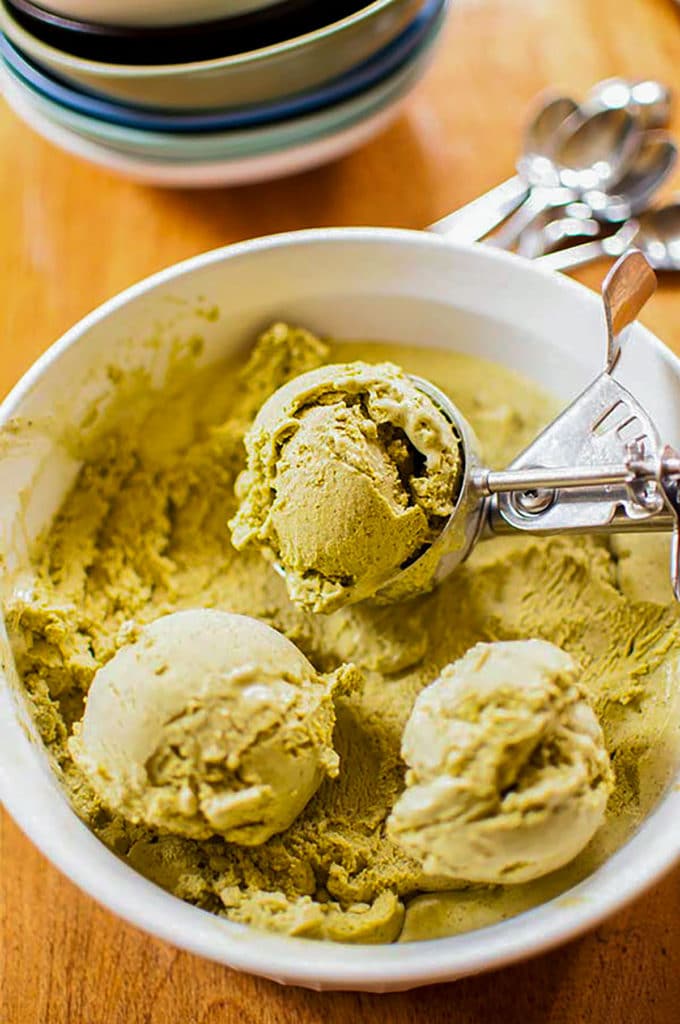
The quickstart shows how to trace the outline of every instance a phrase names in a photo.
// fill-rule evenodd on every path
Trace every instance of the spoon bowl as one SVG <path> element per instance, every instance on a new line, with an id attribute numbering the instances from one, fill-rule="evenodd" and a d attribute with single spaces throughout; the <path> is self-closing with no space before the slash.
<path id="1" fill-rule="evenodd" d="M 639 231 L 636 243 L 654 268 L 661 271 L 680 271 L 680 201 L 655 210 L 650 210 L 638 217 Z"/>
<path id="2" fill-rule="evenodd" d="M 556 160 L 560 168 L 560 183 L 567 188 L 582 192 L 590 189 L 605 188 L 618 178 L 627 167 L 639 144 L 639 130 L 633 117 L 627 110 L 603 109 L 585 117 L 578 111 L 565 120 L 559 131 L 555 147 Z"/>
<path id="3" fill-rule="evenodd" d="M 550 198 L 543 194 L 544 206 L 558 207 L 578 197 L 568 188 L 564 188 L 554 161 L 556 138 L 569 117 L 572 130 L 593 115 L 613 111 L 628 113 L 641 129 L 659 128 L 668 124 L 672 95 L 666 86 L 654 80 L 631 81 L 623 78 L 612 78 L 596 84 L 580 108 L 571 98 L 550 93 L 541 94 L 524 134 L 523 152 L 517 164 L 518 174 L 430 226 L 431 230 L 460 242 L 479 241 L 513 213 L 522 217 L 522 221 L 512 221 L 489 243 L 500 248 L 510 248 L 518 238 L 523 225 L 528 224 L 541 202 L 540 196 L 526 215 L 520 204 L 533 200 L 532 188 L 553 188 Z M 610 218 L 615 222 L 626 217 L 612 203 L 613 212 Z M 623 166 L 618 172 L 620 178 L 626 172 Z M 603 187 L 590 184 L 591 191 Z"/>
<path id="4" fill-rule="evenodd" d="M 518 241 L 518 254 L 528 259 L 534 259 L 555 251 L 567 243 L 571 243 L 575 240 L 598 238 L 602 230 L 602 224 L 593 217 L 590 206 L 581 202 L 576 202 L 557 209 L 544 211 L 522 233 Z"/>
<path id="5" fill-rule="evenodd" d="M 596 218 L 613 223 L 622 221 L 638 214 L 645 209 L 650 199 L 670 174 L 677 161 L 677 146 L 669 135 L 662 131 L 647 131 L 643 135 L 638 149 L 626 173 L 614 186 L 615 191 L 607 193 L 599 190 L 594 190 L 584 195 L 584 200 L 591 208 Z"/>
<path id="6" fill-rule="evenodd" d="M 632 81 L 621 77 L 613 77 L 600 82 L 589 92 L 584 104 L 585 108 L 595 110 L 599 108 L 608 109 L 626 109 L 635 116 L 641 127 L 648 129 L 665 127 L 670 120 L 672 101 L 671 90 L 661 82 L 649 79 Z"/>
<path id="7" fill-rule="evenodd" d="M 659 271 L 680 271 L 680 201 L 663 207 L 646 211 L 633 220 L 626 221 L 615 234 L 558 251 L 539 256 L 537 260 L 543 267 L 556 270 L 566 270 L 592 262 L 603 257 L 619 257 L 633 242 L 644 255 L 653 269 Z"/>
<path id="8" fill-rule="evenodd" d="M 638 150 L 627 172 L 615 187 L 615 193 L 595 190 L 585 193 L 581 202 L 547 210 L 523 231 L 518 241 L 519 254 L 533 259 L 555 250 L 568 238 L 597 238 L 601 230 L 599 223 L 614 224 L 631 219 L 644 211 L 651 197 L 670 174 L 677 160 L 677 147 L 668 134 L 661 131 L 649 131 L 644 133 Z"/>
<path id="9" fill-rule="evenodd" d="M 611 183 L 623 177 L 640 144 L 640 131 L 633 116 L 625 110 L 600 109 L 585 116 L 580 108 L 565 119 L 557 133 L 553 158 L 558 177 L 559 188 L 547 184 L 533 188 L 527 200 L 488 242 L 496 248 L 512 248 L 528 225 L 543 211 L 580 199 L 586 192 L 594 190 L 606 191 Z"/>
<path id="10" fill-rule="evenodd" d="M 559 186 L 559 176 L 553 158 L 556 141 L 560 129 L 563 123 L 578 110 L 577 104 L 569 97 L 550 94 L 545 94 L 529 121 L 524 134 L 523 150 L 517 165 L 518 173 L 532 185 Z"/>

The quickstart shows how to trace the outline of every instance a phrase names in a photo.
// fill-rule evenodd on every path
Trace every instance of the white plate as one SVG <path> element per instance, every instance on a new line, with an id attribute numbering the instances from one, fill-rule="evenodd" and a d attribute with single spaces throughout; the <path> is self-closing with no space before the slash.
<path id="1" fill-rule="evenodd" d="M 221 161 L 171 162 L 147 159 L 118 152 L 104 145 L 85 139 L 70 129 L 54 123 L 33 105 L 25 92 L 20 90 L 3 69 L 0 78 L 5 100 L 21 120 L 44 139 L 70 154 L 127 179 L 148 185 L 183 188 L 202 188 L 244 185 L 270 180 L 302 172 L 335 160 L 364 144 L 388 126 L 397 116 L 406 98 L 401 96 L 360 122 L 329 136 L 291 148 L 256 156 Z"/>

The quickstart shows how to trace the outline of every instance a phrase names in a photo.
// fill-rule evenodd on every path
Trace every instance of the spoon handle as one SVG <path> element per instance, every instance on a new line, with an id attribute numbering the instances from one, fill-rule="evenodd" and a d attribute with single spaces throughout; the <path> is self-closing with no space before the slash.
<path id="1" fill-rule="evenodd" d="M 537 187 L 532 189 L 527 199 L 506 222 L 492 238 L 485 243 L 497 248 L 510 249 L 516 244 L 524 230 L 528 228 L 538 216 L 547 210 L 568 204 L 576 199 L 575 193 L 569 189 L 552 187 L 548 188 Z"/>
<path id="2" fill-rule="evenodd" d="M 595 261 L 601 258 L 613 255 L 606 250 L 603 239 L 580 244 L 552 253 L 537 257 L 533 262 L 545 268 L 559 271 L 572 269 Z"/>
<path id="3" fill-rule="evenodd" d="M 634 243 L 639 231 L 639 223 L 631 218 L 616 234 L 610 236 L 574 246 L 538 257 L 533 261 L 545 268 L 555 270 L 567 270 L 587 264 L 601 258 L 616 258 L 622 255 Z"/>
<path id="4" fill-rule="evenodd" d="M 492 230 L 523 203 L 529 193 L 529 187 L 520 176 L 516 175 L 449 215 L 430 225 L 429 230 L 445 236 L 455 242 L 473 242 L 479 240 Z"/>

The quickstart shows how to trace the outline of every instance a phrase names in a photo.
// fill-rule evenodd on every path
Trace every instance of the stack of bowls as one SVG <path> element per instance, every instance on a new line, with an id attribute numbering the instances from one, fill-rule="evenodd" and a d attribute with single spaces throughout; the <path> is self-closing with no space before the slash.
<path id="1" fill-rule="evenodd" d="M 0 79 L 5 98 L 17 114 L 42 136 L 73 154 L 131 178 L 153 184 L 181 186 L 229 185 L 262 180 L 306 169 L 339 156 L 367 140 L 388 123 L 429 64 L 446 16 L 448 0 L 353 0 L 161 0 L 39 0 L 0 0 Z"/>

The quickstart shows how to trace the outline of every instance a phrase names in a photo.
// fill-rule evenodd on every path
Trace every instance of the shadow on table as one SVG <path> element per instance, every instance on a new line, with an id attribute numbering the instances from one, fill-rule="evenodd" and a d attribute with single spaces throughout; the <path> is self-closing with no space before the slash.
<path id="1" fill-rule="evenodd" d="M 312 227 L 360 224 L 420 228 L 436 218 L 439 212 L 430 208 L 431 182 L 434 169 L 412 111 L 408 111 L 374 140 L 348 156 L 317 169 L 270 182 L 227 189 L 177 190 L 158 193 L 158 201 L 166 206 L 171 214 L 188 223 L 188 232 L 199 222 L 207 222 L 218 245 L 271 233 Z"/>
<path id="2" fill-rule="evenodd" d="M 640 1022 L 672 1021 L 672 1017 L 664 1015 L 680 996 L 680 991 L 662 993 L 659 999 L 648 991 L 652 986 L 627 982 L 625 989 L 629 994 L 636 989 L 640 997 L 640 1016 L 627 1017 L 628 1011 L 621 1004 L 622 989 L 621 978 L 610 962 L 609 940 L 606 934 L 597 933 L 587 939 L 575 942 L 551 954 L 496 973 L 406 992 L 382 995 L 342 993 L 327 994 L 280 988 L 269 983 L 250 979 L 253 987 L 252 998 L 256 1005 L 266 989 L 266 1004 L 272 1020 L 319 1024 L 564 1024 L 632 1020 Z M 644 960 L 635 956 L 635 932 L 628 934 L 631 973 L 642 973 Z M 217 1002 L 201 1020 L 201 1024 L 220 1024 L 223 1020 Z M 255 1014 L 252 1019 L 254 1024 L 270 1018 Z M 621 952 L 621 943 L 613 937 L 613 943 Z"/>
<path id="3" fill-rule="evenodd" d="M 282 987 L 261 980 L 229 972 L 225 987 L 230 996 L 222 1000 L 217 975 L 210 986 L 214 998 L 206 1002 L 199 1024 L 222 1024 L 221 1005 L 236 1005 L 247 1011 L 242 1024 L 268 1024 L 269 1020 L 303 1024 L 587 1024 L 605 1024 L 633 1021 L 637 1024 L 671 1024 L 677 1021 L 680 1002 L 680 973 L 677 969 L 677 921 L 680 910 L 680 875 L 676 870 L 649 892 L 592 933 L 546 955 L 494 973 L 395 994 L 318 993 Z"/>
<path id="4" fill-rule="evenodd" d="M 546 1024 L 553 1021 L 566 1021 L 572 1019 L 555 1011 L 567 986 L 566 981 L 580 957 L 578 944 L 573 944 L 550 956 L 490 975 L 464 979 L 454 983 L 427 987 L 400 993 L 380 995 L 347 993 L 321 994 L 267 987 L 267 999 L 272 1010 L 278 1004 L 281 1020 L 299 1019 L 307 1024 L 389 1024 L 513 1024 Z M 218 1024 L 218 1016 L 206 1017 L 200 1024 Z M 574 1024 L 582 1018 L 573 1017 Z M 264 983 L 254 982 L 258 987 Z"/>

